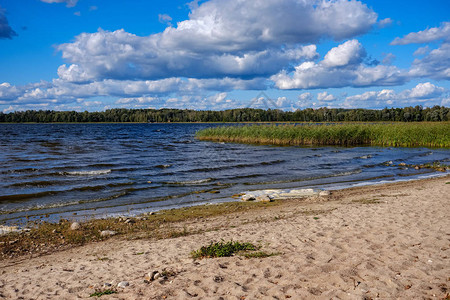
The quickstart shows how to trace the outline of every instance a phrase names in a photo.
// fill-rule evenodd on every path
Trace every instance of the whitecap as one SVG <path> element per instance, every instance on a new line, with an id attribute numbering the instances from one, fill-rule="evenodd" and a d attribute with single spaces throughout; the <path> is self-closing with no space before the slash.
<path id="1" fill-rule="evenodd" d="M 64 175 L 83 176 L 89 176 L 102 175 L 111 173 L 111 169 L 106 169 L 108 170 L 100 170 L 82 171 L 77 171 L 63 172 Z"/>

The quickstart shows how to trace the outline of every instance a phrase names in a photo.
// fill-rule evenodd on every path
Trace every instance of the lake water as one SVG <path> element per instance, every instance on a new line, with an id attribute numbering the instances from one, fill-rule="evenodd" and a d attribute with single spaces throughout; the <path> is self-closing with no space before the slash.
<path id="1" fill-rule="evenodd" d="M 425 169 L 418 170 L 396 166 L 386 166 L 385 162 L 415 164 L 439 161 L 449 164 L 450 158 L 450 149 L 359 147 L 284 147 L 218 143 L 199 141 L 194 138 L 195 132 L 200 129 L 224 124 L 0 124 L 0 222 L 10 223 L 36 219 L 56 221 L 61 218 L 78 219 L 116 215 L 130 215 L 170 208 L 210 202 L 232 201 L 231 195 L 246 191 L 269 188 L 304 188 L 309 187 L 325 189 L 349 187 L 354 185 L 437 176 L 443 173 Z"/>

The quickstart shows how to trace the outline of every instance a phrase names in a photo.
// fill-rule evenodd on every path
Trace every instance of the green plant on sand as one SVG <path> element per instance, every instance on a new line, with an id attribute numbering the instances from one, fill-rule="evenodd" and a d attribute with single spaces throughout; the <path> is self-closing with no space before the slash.
<path id="1" fill-rule="evenodd" d="M 255 251 L 260 248 L 250 243 L 242 243 L 237 241 L 235 242 L 231 241 L 227 242 L 222 241 L 214 243 L 212 242 L 207 246 L 202 246 L 199 250 L 193 251 L 191 253 L 192 258 L 196 259 L 205 258 L 222 257 L 226 257 L 231 256 L 238 252 L 243 251 Z"/>
<path id="2" fill-rule="evenodd" d="M 107 289 L 108 290 L 101 291 L 97 291 L 94 293 L 89 296 L 91 297 L 100 297 L 104 295 L 109 295 L 117 293 L 117 292 L 113 290 Z"/>

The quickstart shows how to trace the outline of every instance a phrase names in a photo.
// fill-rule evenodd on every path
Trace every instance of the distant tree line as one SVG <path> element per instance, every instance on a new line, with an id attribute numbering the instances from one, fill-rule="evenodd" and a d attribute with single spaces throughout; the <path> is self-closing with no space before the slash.
<path id="1" fill-rule="evenodd" d="M 8 113 L 0 113 L 0 122 L 19 123 L 29 122 L 44 123 L 63 122 L 67 123 L 90 122 L 188 122 L 311 122 L 374 121 L 392 121 L 409 122 L 432 121 L 450 121 L 450 108 L 439 106 L 424 109 L 420 106 L 400 108 L 386 108 L 381 110 L 365 109 L 331 109 L 325 108 L 313 109 L 309 108 L 290 112 L 274 109 L 262 110 L 264 109 L 243 108 L 220 111 L 204 111 L 173 109 L 110 109 L 103 112 L 89 112 L 38 110 L 19 111 Z"/>

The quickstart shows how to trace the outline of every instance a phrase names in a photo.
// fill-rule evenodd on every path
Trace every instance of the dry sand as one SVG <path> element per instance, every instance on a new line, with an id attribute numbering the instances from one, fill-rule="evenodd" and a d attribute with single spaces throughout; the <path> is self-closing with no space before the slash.
<path id="1" fill-rule="evenodd" d="M 128 241 L 122 237 L 36 258 L 0 261 L 0 298 L 15 299 L 69 299 L 86 298 L 105 283 L 112 283 L 114 288 L 121 281 L 128 281 L 130 285 L 124 288 L 117 288 L 118 294 L 101 296 L 102 299 L 357 299 L 447 299 L 450 286 L 450 185 L 448 177 L 376 186 L 369 186 L 337 191 L 327 198 L 316 198 L 287 200 L 282 205 L 260 210 L 186 222 L 179 225 L 191 229 L 216 228 L 212 231 L 177 238 L 161 240 L 138 240 Z M 280 252 L 272 257 L 247 259 L 241 256 L 211 259 L 193 260 L 188 254 L 199 247 L 222 239 L 254 242 L 262 245 L 265 252 Z M 166 270 L 170 275 L 168 279 L 144 283 L 144 275 L 154 270 Z"/>

